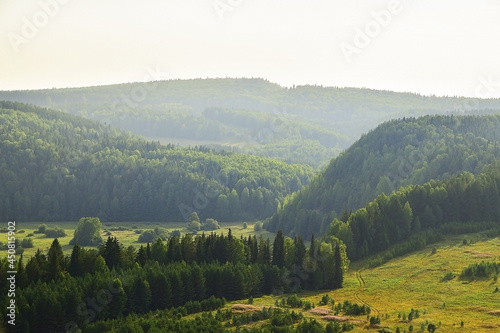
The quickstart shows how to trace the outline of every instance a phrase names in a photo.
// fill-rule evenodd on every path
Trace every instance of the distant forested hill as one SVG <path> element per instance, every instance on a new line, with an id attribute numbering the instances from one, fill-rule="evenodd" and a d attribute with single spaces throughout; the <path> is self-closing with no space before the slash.
<path id="1" fill-rule="evenodd" d="M 301 165 L 290 165 L 280 161 L 243 154 L 222 152 L 216 153 L 205 148 L 183 149 L 171 145 L 165 146 L 157 142 L 148 142 L 138 137 L 97 122 L 65 113 L 13 102 L 0 102 L 0 220 L 15 219 L 26 221 L 49 221 L 76 220 L 82 216 L 97 216 L 104 220 L 167 221 L 183 221 L 194 210 L 203 218 L 211 217 L 220 221 L 257 219 L 264 218 L 275 212 L 285 196 L 309 183 L 313 176 L 312 168 Z"/>
<path id="2" fill-rule="evenodd" d="M 387 120 L 411 116 L 457 112 L 461 113 L 482 109 L 500 109 L 500 99 L 479 99 L 423 96 L 409 93 L 398 93 L 365 89 L 312 86 L 302 86 L 286 88 L 261 79 L 196 79 L 160 81 L 147 83 L 134 83 L 84 88 L 52 89 L 29 91 L 0 91 L 0 99 L 29 103 L 67 112 L 137 133 L 163 143 L 180 143 L 184 145 L 199 145 L 229 148 L 262 156 L 275 157 L 288 162 L 308 164 L 315 167 L 324 167 L 332 157 L 337 155 L 365 133 Z"/>
<path id="3" fill-rule="evenodd" d="M 306 238 L 312 233 L 319 235 L 324 233 L 328 229 L 333 218 L 346 215 L 344 211 L 355 210 L 362 207 L 381 193 L 389 194 L 403 186 L 414 184 L 422 184 L 433 179 L 444 179 L 466 171 L 477 175 L 487 166 L 500 160 L 500 115 L 485 115 L 483 116 L 427 116 L 419 118 L 408 118 L 386 122 L 362 137 L 348 149 L 330 163 L 326 169 L 313 180 L 311 184 L 287 199 L 282 209 L 276 213 L 266 227 L 272 231 L 281 229 L 288 235 L 300 234 Z"/>

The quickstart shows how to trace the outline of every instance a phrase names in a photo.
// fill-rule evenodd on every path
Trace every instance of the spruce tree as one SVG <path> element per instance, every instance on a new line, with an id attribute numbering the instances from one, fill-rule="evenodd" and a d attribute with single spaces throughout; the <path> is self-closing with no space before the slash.
<path id="1" fill-rule="evenodd" d="M 118 241 L 116 237 L 111 237 L 109 236 L 105 244 L 100 248 L 100 253 L 105 260 L 106 264 L 110 270 L 115 267 L 121 267 L 121 256 L 122 248 Z"/>
<path id="2" fill-rule="evenodd" d="M 150 290 L 149 283 L 140 276 L 134 283 L 132 287 L 130 296 L 129 301 L 129 309 L 131 312 L 142 313 L 148 312 L 150 310 L 151 300 L 152 295 Z"/>
<path id="3" fill-rule="evenodd" d="M 275 265 L 281 268 L 284 266 L 285 259 L 284 238 L 282 230 L 279 230 L 275 238 L 273 245 L 273 252 L 272 265 Z"/>
<path id="4" fill-rule="evenodd" d="M 306 248 L 302 237 L 300 236 L 295 236 L 294 240 L 295 258 L 295 265 L 300 266 L 302 265 L 304 257 L 305 257 L 306 253 Z"/>
<path id="5" fill-rule="evenodd" d="M 48 253 L 48 263 L 49 261 L 48 270 L 48 279 L 53 280 L 59 278 L 64 269 L 64 257 L 63 253 L 62 248 L 57 238 L 55 238 L 52 243 Z"/>
<path id="6" fill-rule="evenodd" d="M 19 260 L 17 264 L 17 268 L 16 283 L 20 288 L 24 288 L 29 285 L 30 282 L 27 275 L 25 267 L 23 261 L 23 255 L 21 255 Z"/>
<path id="7" fill-rule="evenodd" d="M 337 242 L 335 247 L 334 260 L 335 269 L 334 280 L 334 288 L 342 288 L 343 284 L 343 273 L 342 260 L 340 250 L 340 242 Z"/>
<path id="8" fill-rule="evenodd" d="M 311 236 L 311 242 L 309 252 L 309 256 L 310 258 L 314 258 L 316 253 L 315 254 L 316 248 L 315 240 L 314 235 L 313 233 Z"/>
<path id="9" fill-rule="evenodd" d="M 141 246 L 138 251 L 136 257 L 136 262 L 140 264 L 138 265 L 144 266 L 148 258 L 147 255 L 146 250 L 141 244 Z"/>
<path id="10" fill-rule="evenodd" d="M 250 245 L 251 261 L 252 264 L 257 262 L 259 254 L 259 250 L 257 238 L 256 238 L 255 234 L 254 234 L 251 240 L 251 242 L 249 238 Z M 250 238 L 250 236 L 248 237 Z"/>
<path id="11" fill-rule="evenodd" d="M 83 269 L 82 250 L 78 243 L 75 243 L 71 254 L 69 266 L 68 270 L 71 276 L 83 276 Z"/>

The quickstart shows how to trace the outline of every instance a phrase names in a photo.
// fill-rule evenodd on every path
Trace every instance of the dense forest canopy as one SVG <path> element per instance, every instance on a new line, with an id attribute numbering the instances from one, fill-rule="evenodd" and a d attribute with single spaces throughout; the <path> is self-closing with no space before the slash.
<path id="1" fill-rule="evenodd" d="M 271 232 L 281 229 L 288 235 L 299 234 L 306 238 L 313 233 L 319 235 L 327 231 L 333 218 L 340 217 L 343 212 L 360 208 L 382 193 L 389 194 L 403 186 L 414 184 L 422 184 L 433 179 L 444 179 L 466 171 L 476 175 L 482 172 L 485 167 L 500 160 L 500 115 L 486 115 L 482 116 L 427 116 L 419 118 L 406 118 L 386 122 L 362 137 L 348 149 L 330 163 L 325 170 L 316 177 L 309 186 L 287 198 L 283 208 L 274 215 L 267 227 Z"/>
<path id="2" fill-rule="evenodd" d="M 262 79 L 202 79 L 143 82 L 83 88 L 51 89 L 28 91 L 0 91 L 0 99 L 29 103 L 67 112 L 96 120 L 103 123 L 134 132 L 163 143 L 176 143 L 230 148 L 239 151 L 277 158 L 291 163 L 305 163 L 314 167 L 324 167 L 330 159 L 338 154 L 365 133 L 382 122 L 391 119 L 429 114 L 464 113 L 482 109 L 500 109 L 500 100 L 450 97 L 423 96 L 410 93 L 399 93 L 366 89 L 313 86 L 301 86 L 286 88 Z"/>
<path id="3" fill-rule="evenodd" d="M 261 237 L 235 238 L 230 229 L 227 235 L 210 234 L 175 236 L 171 237 L 165 242 L 160 239 L 137 249 L 132 246 L 126 248 L 115 238 L 110 237 L 97 249 L 82 248 L 76 242 L 69 257 L 64 255 L 57 237 L 46 254 L 40 250 L 24 264 L 22 259 L 16 264 L 18 284 L 17 306 L 20 311 L 18 315 L 16 329 L 24 332 L 36 326 L 38 332 L 57 332 L 66 331 L 77 332 L 76 327 L 87 333 L 90 325 L 100 321 L 104 322 L 125 316 L 178 307 L 176 311 L 183 315 L 219 309 L 228 301 L 268 294 L 278 294 L 305 289 L 334 289 L 342 287 L 344 273 L 350 265 L 345 253 L 345 246 L 334 237 L 322 242 L 313 239 L 308 250 L 300 236 L 294 239 L 286 238 L 279 231 L 273 242 Z M 9 286 L 7 278 L 0 281 L 0 291 L 6 294 Z M 1 273 L 8 271 L 9 261 L 5 257 L 0 262 Z M 0 302 L 4 319 L 8 300 L 4 299 Z"/>
<path id="4" fill-rule="evenodd" d="M 290 165 L 280 161 L 228 152 L 217 153 L 205 148 L 185 149 L 149 141 L 94 121 L 52 110 L 11 102 L 0 102 L 0 178 L 3 185 L 0 191 L 0 220 L 15 219 L 26 221 L 52 221 L 75 220 L 82 216 L 99 216 L 102 220 L 125 221 L 186 221 L 194 210 L 204 219 L 208 217 L 223 221 L 251 220 L 264 218 L 273 214 L 286 196 L 309 182 L 313 175 L 312 168 L 301 165 Z"/>
<path id="5" fill-rule="evenodd" d="M 500 162 L 498 161 L 492 165 L 485 167 L 485 171 L 476 176 L 468 172 L 441 181 L 433 180 L 422 185 L 412 185 L 404 187 L 388 196 L 384 194 L 379 195 L 376 199 L 364 207 L 341 219 L 335 219 L 331 225 L 329 233 L 338 237 L 346 243 L 348 249 L 349 257 L 354 260 L 362 258 L 385 249 L 394 244 L 407 239 L 414 235 L 426 230 L 440 231 L 447 233 L 457 230 L 461 232 L 473 232 L 494 227 L 498 229 L 500 221 Z"/>

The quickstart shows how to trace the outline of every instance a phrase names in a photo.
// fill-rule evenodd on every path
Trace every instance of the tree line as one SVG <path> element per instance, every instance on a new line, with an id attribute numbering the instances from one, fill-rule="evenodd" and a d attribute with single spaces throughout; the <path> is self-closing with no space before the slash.
<path id="1" fill-rule="evenodd" d="M 97 249 L 74 245 L 70 256 L 65 256 L 57 237 L 46 254 L 39 250 L 24 264 L 22 257 L 17 264 L 16 285 L 16 305 L 19 310 L 16 328 L 22 331 L 37 327 L 44 331 L 61 331 L 68 322 L 73 322 L 81 328 L 96 320 L 104 320 L 161 309 L 183 306 L 191 307 L 186 303 L 196 301 L 205 307 L 210 298 L 234 300 L 263 295 L 305 289 L 342 288 L 343 276 L 349 265 L 344 244 L 332 237 L 323 241 L 313 239 L 308 249 L 300 237 L 294 239 L 286 238 L 279 231 L 271 245 L 271 240 L 253 236 L 236 238 L 230 232 L 226 235 L 210 234 L 175 236 L 165 242 L 160 239 L 137 249 L 132 246 L 126 248 L 115 238 L 110 237 Z M 6 272 L 8 263 L 5 257 L 1 262 L 2 272 Z M 8 280 L 2 279 L 0 291 L 6 291 Z"/>
<path id="2" fill-rule="evenodd" d="M 500 164 L 485 167 L 485 171 L 476 176 L 468 172 L 441 181 L 433 180 L 423 185 L 412 185 L 404 187 L 388 196 L 383 193 L 365 207 L 351 213 L 344 212 L 340 219 L 334 219 L 330 227 L 329 235 L 334 235 L 343 241 L 346 245 L 349 258 L 356 260 L 386 249 L 395 243 L 406 240 L 424 231 L 438 231 L 444 234 L 452 232 L 456 229 L 466 232 L 490 229 L 498 226 L 500 218 Z M 431 239 L 432 234 L 425 238 Z"/>

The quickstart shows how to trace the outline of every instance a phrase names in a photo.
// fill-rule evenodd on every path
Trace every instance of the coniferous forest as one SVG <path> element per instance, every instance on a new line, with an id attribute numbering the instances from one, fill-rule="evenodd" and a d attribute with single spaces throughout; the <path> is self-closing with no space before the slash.
<path id="1" fill-rule="evenodd" d="M 283 88 L 263 80 L 220 79 L 159 82 L 142 103 L 108 102 L 135 86 L 131 85 L 31 91 L 0 92 L 0 97 L 11 100 L 0 103 L 0 221 L 44 222 L 37 233 L 51 240 L 51 246 L 28 257 L 19 252 L 15 264 L 5 255 L 0 256 L 0 295 L 7 295 L 10 287 L 7 272 L 16 269 L 16 327 L 6 325 L 8 299 L 0 298 L 2 317 L 0 324 L 15 332 L 344 332 L 357 326 L 386 332 L 381 320 L 390 319 L 361 299 L 357 291 L 368 289 L 361 272 L 454 236 L 478 232 L 488 238 L 500 236 L 500 114 L 498 100 L 434 97 L 359 89 L 345 89 L 310 86 Z M 133 222 L 141 227 L 152 221 L 166 228 L 172 223 L 185 222 L 185 232 L 163 233 L 160 228 L 137 232 L 139 239 L 128 246 L 101 226 L 105 223 Z M 492 278 L 496 284 L 498 265 L 495 261 L 470 264 L 460 272 L 460 279 Z M 345 277 L 352 265 L 356 267 L 355 281 L 348 282 L 357 292 L 348 300 L 330 299 L 329 292 L 345 289 Z M 219 222 L 255 223 L 254 234 L 236 237 L 231 229 L 219 230 Z M 65 233 L 51 222 L 78 221 L 72 241 L 60 242 Z M 310 318 L 316 305 L 333 314 L 329 323 Z M 474 115 L 455 112 L 466 102 L 474 101 Z M 313 293 L 326 293 L 317 305 L 301 297 Z M 33 247 L 32 234 L 15 246 Z M 274 304 L 268 307 L 256 300 L 273 296 Z M 436 329 L 434 323 L 427 323 L 420 331 Z M 183 146 L 178 142 L 204 142 L 208 143 Z M 441 283 L 456 278 L 449 271 Z M 0 255 L 9 249 L 1 239 Z M 495 258 L 493 253 L 479 253 L 483 258 Z M 270 236 L 255 235 L 264 228 Z M 273 112 L 278 107 L 286 108 L 286 112 Z M 400 315 L 402 324 L 412 323 Z M 419 313 L 411 307 L 411 318 Z M 364 98 L 368 104 L 354 103 Z"/>
<path id="2" fill-rule="evenodd" d="M 478 175 L 491 165 L 496 165 L 500 159 L 500 115 L 471 116 L 427 116 L 419 118 L 405 118 L 384 123 L 362 137 L 339 156 L 331 161 L 325 170 L 321 173 L 307 186 L 287 198 L 283 208 L 274 215 L 267 227 L 274 231 L 281 229 L 290 236 L 297 234 L 307 237 L 313 233 L 318 234 L 326 232 L 334 218 L 341 219 L 346 213 L 363 207 L 382 193 L 389 195 L 401 187 L 416 184 L 421 185 L 432 180 L 443 180 L 467 172 Z"/>
<path id="3" fill-rule="evenodd" d="M 187 221 L 190 214 L 196 210 L 202 218 L 214 218 L 220 221 L 239 221 L 265 218 L 272 214 L 283 201 L 285 196 L 308 184 L 313 175 L 312 168 L 301 165 L 291 165 L 275 160 L 229 152 L 214 152 L 207 148 L 197 147 L 186 149 L 144 140 L 138 137 L 95 122 L 63 113 L 15 103 L 1 102 L 0 127 L 1 146 L 0 171 L 4 186 L 0 190 L 0 214 L 2 220 L 13 219 L 28 221 L 54 221 L 77 220 L 82 216 L 98 216 L 104 221 Z"/>
<path id="4" fill-rule="evenodd" d="M 116 238 L 109 237 L 96 249 L 83 248 L 77 242 L 73 247 L 70 256 L 64 256 L 61 246 L 56 237 L 47 253 L 39 251 L 25 263 L 22 258 L 17 264 L 17 306 L 19 310 L 17 330 L 24 332 L 36 327 L 38 332 L 74 331 L 78 328 L 86 332 L 97 332 L 111 328 L 109 321 L 116 318 L 158 310 L 166 310 L 167 317 L 180 318 L 188 314 L 220 309 L 226 302 L 264 295 L 289 293 L 303 290 L 334 289 L 342 287 L 343 275 L 349 265 L 344 244 L 333 237 L 321 242 L 312 238 L 310 247 L 306 248 L 304 241 L 299 235 L 293 240 L 278 232 L 273 242 L 262 237 L 234 238 L 230 229 L 227 235 L 213 233 L 197 235 L 172 236 L 166 243 L 160 239 L 136 250 L 134 246 L 124 248 Z M 0 291 L 6 293 L 9 287 L 6 279 L 2 279 Z M 3 273 L 9 271 L 7 257 L 1 261 Z M 215 319 L 212 324 L 222 327 L 220 321 Z M 91 219 L 87 218 L 80 221 L 90 223 Z M 96 217 L 92 222 L 101 223 Z"/>

